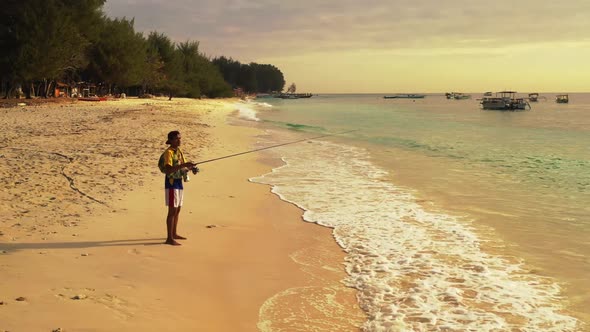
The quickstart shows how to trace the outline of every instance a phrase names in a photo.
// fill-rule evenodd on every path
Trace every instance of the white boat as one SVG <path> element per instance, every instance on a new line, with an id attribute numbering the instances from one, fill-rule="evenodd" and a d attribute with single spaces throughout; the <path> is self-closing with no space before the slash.
<path id="1" fill-rule="evenodd" d="M 537 93 L 530 93 L 528 96 L 529 101 L 532 102 L 538 102 L 539 96 L 539 94 Z"/>
<path id="2" fill-rule="evenodd" d="M 398 94 L 397 95 L 385 96 L 382 98 L 386 99 L 394 99 L 398 98 L 405 99 L 421 99 L 425 98 L 426 95 L 418 94 Z"/>
<path id="3" fill-rule="evenodd" d="M 481 101 L 482 108 L 485 110 L 525 110 L 528 105 L 529 111 L 531 108 L 530 104 L 523 98 L 516 98 L 516 91 L 501 91 L 497 92 L 495 97 L 484 97 Z"/>
<path id="4" fill-rule="evenodd" d="M 454 92 L 450 92 L 452 93 L 447 93 L 445 94 L 447 99 L 462 100 L 471 98 L 471 95 L 466 94 L 462 93 Z"/>

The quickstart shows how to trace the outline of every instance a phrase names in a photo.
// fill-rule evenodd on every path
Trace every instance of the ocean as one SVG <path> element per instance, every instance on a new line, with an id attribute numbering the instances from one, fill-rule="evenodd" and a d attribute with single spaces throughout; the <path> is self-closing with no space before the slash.
<path id="1" fill-rule="evenodd" d="M 558 104 L 553 100 L 556 94 L 542 93 L 540 102 L 531 103 L 532 111 L 481 111 L 477 93 L 467 100 L 447 100 L 444 95 L 428 95 L 423 99 L 384 99 L 382 95 L 321 95 L 298 100 L 260 99 L 239 105 L 238 117 L 266 130 L 258 145 L 262 147 L 324 134 L 355 130 L 350 133 L 285 146 L 267 151 L 284 162 L 270 173 L 251 178 L 252 182 L 267 184 L 282 199 L 303 208 L 305 221 L 333 228 L 334 238 L 345 252 L 346 285 L 358 289 L 358 303 L 368 317 L 362 328 L 366 331 L 590 331 L 590 143 L 590 94 L 570 94 L 570 104 Z"/>

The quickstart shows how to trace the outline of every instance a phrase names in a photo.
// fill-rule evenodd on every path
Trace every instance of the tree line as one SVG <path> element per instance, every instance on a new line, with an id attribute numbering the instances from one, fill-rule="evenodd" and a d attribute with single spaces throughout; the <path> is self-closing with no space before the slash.
<path id="1" fill-rule="evenodd" d="M 107 17 L 103 11 L 104 0 L 4 0 L 0 10 L 0 90 L 6 99 L 12 97 L 20 90 L 29 98 L 34 96 L 51 97 L 57 85 L 77 86 L 81 81 L 93 85 L 103 94 L 114 94 L 124 92 L 128 94 L 161 94 L 197 98 L 204 96 L 213 98 L 232 96 L 237 88 L 247 93 L 282 91 L 285 84 L 282 72 L 274 66 L 266 64 L 242 64 L 238 61 L 222 56 L 212 60 L 199 50 L 199 41 L 173 42 L 170 38 L 160 32 L 150 32 L 147 37 L 135 31 L 133 19 Z"/>

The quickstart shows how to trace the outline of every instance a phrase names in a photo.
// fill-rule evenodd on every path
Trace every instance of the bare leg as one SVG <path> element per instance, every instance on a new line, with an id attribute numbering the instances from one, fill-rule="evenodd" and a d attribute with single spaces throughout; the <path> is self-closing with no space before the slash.
<path id="1" fill-rule="evenodd" d="M 174 219 L 173 229 L 172 233 L 173 239 L 178 239 L 183 240 L 187 238 L 177 234 L 177 227 L 179 219 L 179 215 L 181 208 L 182 207 L 178 207 L 176 210 L 176 213 Z"/>
<path id="2" fill-rule="evenodd" d="M 176 208 L 172 206 L 169 206 L 167 218 L 166 222 L 167 226 L 167 239 L 165 243 L 167 244 L 174 245 L 180 245 L 180 243 L 176 242 L 174 239 L 174 234 L 176 226 L 175 225 L 175 219 L 177 222 L 178 214 L 178 210 L 181 208 Z"/>

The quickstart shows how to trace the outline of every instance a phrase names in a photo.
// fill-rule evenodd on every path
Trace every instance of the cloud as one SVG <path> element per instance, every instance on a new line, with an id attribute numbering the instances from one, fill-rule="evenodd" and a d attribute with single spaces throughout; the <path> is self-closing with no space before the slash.
<path id="1" fill-rule="evenodd" d="M 590 2 L 586 0 L 569 0 L 557 2 L 498 0 L 493 2 L 477 0 L 452 0 L 446 1 L 420 0 L 362 0 L 303 0 L 291 2 L 238 0 L 204 1 L 172 0 L 133 1 L 109 0 L 104 8 L 109 16 L 135 18 L 136 30 L 147 32 L 156 30 L 164 33 L 177 41 L 198 40 L 206 53 L 214 55 L 228 55 L 240 60 L 252 61 L 261 56 L 280 56 L 312 52 L 345 51 L 360 49 L 389 50 L 447 48 L 505 48 L 529 43 L 572 42 L 590 39 Z"/>

